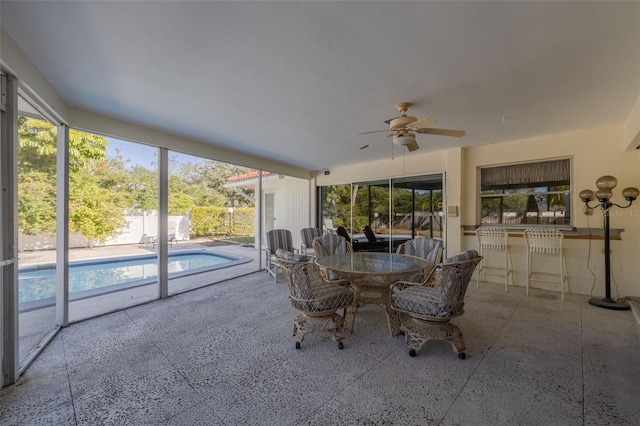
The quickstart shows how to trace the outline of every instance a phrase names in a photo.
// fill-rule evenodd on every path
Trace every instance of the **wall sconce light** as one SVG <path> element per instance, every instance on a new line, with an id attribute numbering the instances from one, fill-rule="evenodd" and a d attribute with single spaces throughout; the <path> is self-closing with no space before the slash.
<path id="1" fill-rule="evenodd" d="M 613 194 L 612 189 L 617 186 L 617 178 L 608 175 L 597 178 L 596 185 L 598 189 L 595 193 L 590 190 L 584 190 L 579 193 L 579 196 L 588 209 L 596 209 L 599 205 L 603 212 L 604 218 L 604 233 L 605 279 L 605 298 L 593 298 L 589 300 L 590 304 L 596 306 L 609 309 L 620 310 L 627 310 L 631 308 L 628 303 L 615 301 L 611 297 L 611 285 L 610 242 L 610 220 L 609 209 L 614 206 L 621 208 L 626 208 L 630 207 L 640 194 L 640 189 L 633 187 L 626 188 L 622 191 L 622 195 L 630 204 L 623 206 L 611 202 L 610 200 Z M 598 203 L 592 207 L 588 203 L 595 198 Z"/>

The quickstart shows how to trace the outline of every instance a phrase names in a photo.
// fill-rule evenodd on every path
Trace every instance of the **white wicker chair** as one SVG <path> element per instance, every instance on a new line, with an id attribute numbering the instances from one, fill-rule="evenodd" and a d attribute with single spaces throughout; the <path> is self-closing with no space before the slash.
<path id="1" fill-rule="evenodd" d="M 353 252 L 351 244 L 343 236 L 335 234 L 325 234 L 315 238 L 312 243 L 314 253 L 316 258 L 320 258 L 334 254 L 344 254 Z M 321 269 L 328 280 L 334 280 L 339 279 L 339 276 L 333 271 Z"/>
<path id="2" fill-rule="evenodd" d="M 398 281 L 391 286 L 390 300 L 392 308 L 410 317 L 402 319 L 401 330 L 405 332 L 405 343 L 410 348 L 409 355 L 414 357 L 427 341 L 434 339 L 448 341 L 461 359 L 465 359 L 465 346 L 461 330 L 449 321 L 464 314 L 464 296 L 474 270 L 481 259 L 476 250 L 468 250 L 460 254 L 452 257 L 436 267 L 428 277 L 421 283 L 402 281 Z"/>
<path id="3" fill-rule="evenodd" d="M 291 305 L 301 313 L 294 319 L 293 337 L 296 349 L 300 349 L 305 334 L 312 332 L 328 332 L 338 344 L 339 350 L 343 348 L 344 331 L 344 317 L 352 312 L 354 308 L 354 295 L 344 280 L 329 281 L 325 280 L 317 265 L 302 258 L 298 255 L 278 249 L 276 260 L 282 269 L 288 283 Z M 343 315 L 336 313 L 340 309 L 344 309 Z"/>

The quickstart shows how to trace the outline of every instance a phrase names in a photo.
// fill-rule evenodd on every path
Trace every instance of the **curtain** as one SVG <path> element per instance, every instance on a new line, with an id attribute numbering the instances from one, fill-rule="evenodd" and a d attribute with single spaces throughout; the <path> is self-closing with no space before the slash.
<path id="1" fill-rule="evenodd" d="M 508 187 L 524 187 L 558 185 L 569 184 L 570 180 L 570 159 L 547 161 L 486 168 L 481 169 L 481 190 L 498 189 Z"/>

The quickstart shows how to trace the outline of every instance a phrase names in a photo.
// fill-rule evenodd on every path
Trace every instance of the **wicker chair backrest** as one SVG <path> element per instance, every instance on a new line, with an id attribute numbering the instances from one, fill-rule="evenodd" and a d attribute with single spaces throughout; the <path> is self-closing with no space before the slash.
<path id="1" fill-rule="evenodd" d="M 404 254 L 420 257 L 426 260 L 431 264 L 436 264 L 441 262 L 443 244 L 441 240 L 425 237 L 419 237 L 403 243 L 403 250 Z"/>
<path id="2" fill-rule="evenodd" d="M 314 239 L 312 244 L 316 257 L 319 258 L 334 254 L 344 254 L 352 252 L 351 246 L 344 237 L 336 234 L 325 234 Z"/>
<path id="3" fill-rule="evenodd" d="M 431 278 L 435 287 L 439 287 L 441 290 L 440 300 L 447 303 L 458 302 L 462 303 L 474 270 L 481 259 L 476 250 L 467 250 L 467 251 L 449 258 L 433 272 Z"/>
<path id="4" fill-rule="evenodd" d="M 394 309 L 407 313 L 412 316 L 431 321 L 446 321 L 464 314 L 464 297 L 473 272 L 482 257 L 472 250 L 453 257 L 462 259 L 451 262 L 446 262 L 436 267 L 426 283 L 419 285 L 413 285 L 407 286 L 392 294 L 391 298 Z M 401 284 L 397 282 L 394 286 Z"/>
<path id="5" fill-rule="evenodd" d="M 347 288 L 338 284 L 328 282 L 324 280 L 318 266 L 313 263 L 290 261 L 278 258 L 277 260 L 283 271 L 287 281 L 289 289 L 291 304 L 295 309 L 312 314 L 320 314 L 328 312 L 332 312 L 337 309 L 342 308 L 353 303 L 354 297 L 352 292 Z"/>

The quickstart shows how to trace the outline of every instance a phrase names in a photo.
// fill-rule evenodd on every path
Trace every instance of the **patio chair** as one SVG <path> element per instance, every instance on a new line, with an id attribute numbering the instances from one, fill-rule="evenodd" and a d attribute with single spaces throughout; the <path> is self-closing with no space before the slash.
<path id="1" fill-rule="evenodd" d="M 351 243 L 351 239 L 349 234 L 346 229 L 342 226 L 338 226 L 336 230 L 336 234 L 341 236 L 345 238 L 347 242 Z"/>
<path id="2" fill-rule="evenodd" d="M 369 225 L 366 225 L 363 230 L 368 242 L 363 248 L 362 251 L 385 252 L 389 250 L 389 244 L 387 239 L 381 237 L 377 237 L 374 232 Z"/>
<path id="3" fill-rule="evenodd" d="M 294 320 L 293 335 L 296 349 L 300 349 L 304 336 L 310 332 L 329 332 L 334 341 L 338 342 L 338 348 L 343 350 L 344 331 L 344 317 L 353 310 L 354 296 L 351 290 L 345 284 L 345 280 L 331 281 L 326 280 L 316 264 L 304 260 L 305 256 L 301 256 L 282 250 L 277 250 L 276 260 L 282 269 L 288 285 L 291 305 L 300 312 Z M 337 313 L 340 308 L 344 311 L 343 316 Z"/>
<path id="4" fill-rule="evenodd" d="M 368 225 L 366 225 L 363 230 L 364 233 L 369 243 L 375 243 L 384 242 L 387 241 L 383 238 L 378 238 L 375 234 L 371 227 Z"/>
<path id="5" fill-rule="evenodd" d="M 324 233 L 334 233 L 336 232 L 336 228 L 334 227 L 333 220 L 331 219 L 325 218 L 324 220 L 323 218 L 323 223 Z"/>
<path id="6" fill-rule="evenodd" d="M 293 246 L 292 239 L 292 235 L 290 231 L 285 229 L 273 229 L 275 230 L 268 231 L 266 235 L 267 247 L 262 249 L 265 251 L 266 269 L 268 273 L 274 277 L 274 281 L 277 282 L 277 274 L 279 266 L 277 262 L 275 262 L 276 250 L 281 249 L 287 251 L 294 252 L 298 251 Z"/>
<path id="7" fill-rule="evenodd" d="M 175 235 L 174 233 L 172 234 L 168 234 L 167 243 L 172 247 L 174 242 L 175 243 L 177 244 L 177 240 Z M 155 248 L 156 244 L 160 243 L 157 236 L 152 236 L 151 239 L 152 248 Z"/>
<path id="8" fill-rule="evenodd" d="M 411 255 L 422 258 L 434 265 L 442 262 L 443 244 L 442 240 L 426 237 L 418 237 L 416 238 L 405 242 L 399 245 L 395 253 Z"/>
<path id="9" fill-rule="evenodd" d="M 335 234 L 325 234 L 314 239 L 312 244 L 316 258 L 321 258 L 329 255 L 351 253 L 353 252 L 351 244 L 342 236 Z M 323 272 L 328 280 L 335 280 L 340 278 L 334 271 L 322 269 Z"/>
<path id="10" fill-rule="evenodd" d="M 313 254 L 313 250 L 312 243 L 315 238 L 323 235 L 322 229 L 313 227 L 305 228 L 300 230 L 302 243 L 301 246 L 300 253 L 309 255 Z"/>
<path id="11" fill-rule="evenodd" d="M 448 341 L 452 346 L 460 359 L 466 359 L 464 340 L 460 329 L 449 321 L 464 314 L 464 296 L 474 270 L 482 258 L 476 250 L 468 250 L 462 253 L 447 259 L 443 264 L 439 265 L 421 282 L 398 281 L 391 286 L 390 300 L 392 308 L 407 315 L 401 321 L 401 330 L 405 332 L 405 344 L 410 348 L 409 355 L 414 358 L 427 341 L 434 339 Z"/>

